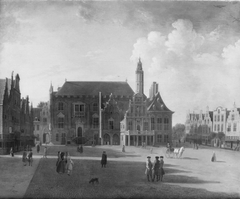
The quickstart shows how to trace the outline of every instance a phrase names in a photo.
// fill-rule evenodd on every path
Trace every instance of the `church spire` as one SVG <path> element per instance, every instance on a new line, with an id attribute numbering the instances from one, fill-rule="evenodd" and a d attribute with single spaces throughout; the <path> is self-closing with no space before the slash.
<path id="1" fill-rule="evenodd" d="M 137 65 L 136 76 L 136 93 L 144 94 L 144 88 L 143 90 L 144 86 L 144 73 L 142 69 L 142 63 L 140 58 L 139 56 L 139 60 Z"/>

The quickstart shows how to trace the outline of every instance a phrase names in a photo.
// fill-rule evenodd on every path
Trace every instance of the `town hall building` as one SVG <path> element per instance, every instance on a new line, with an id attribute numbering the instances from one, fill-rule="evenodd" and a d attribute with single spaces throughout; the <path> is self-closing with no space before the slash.
<path id="1" fill-rule="evenodd" d="M 50 122 L 49 126 L 52 144 L 60 144 L 64 145 L 69 143 L 86 144 L 102 144 L 117 145 L 121 144 L 128 145 L 141 145 L 142 142 L 145 142 L 149 145 L 171 142 L 172 118 L 173 112 L 167 108 L 158 91 L 158 85 L 154 82 L 150 90 L 150 98 L 146 97 L 143 90 L 144 84 L 144 73 L 142 69 L 142 64 L 139 58 L 136 73 L 136 94 L 131 88 L 127 82 L 109 82 L 67 81 L 56 92 L 51 85 L 50 90 Z"/>

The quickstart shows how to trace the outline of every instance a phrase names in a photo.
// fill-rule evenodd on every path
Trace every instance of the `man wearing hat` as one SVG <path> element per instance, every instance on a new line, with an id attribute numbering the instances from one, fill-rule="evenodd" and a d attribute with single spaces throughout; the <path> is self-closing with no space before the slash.
<path id="1" fill-rule="evenodd" d="M 150 181 L 151 180 L 152 182 L 152 166 L 153 166 L 151 161 L 151 157 L 149 156 L 147 156 L 146 166 L 146 170 L 145 173 L 147 176 L 148 181 Z"/>
<path id="2" fill-rule="evenodd" d="M 163 176 L 165 173 L 163 167 L 164 163 L 163 158 L 163 156 L 160 156 L 160 162 L 159 173 L 160 179 L 162 182 Z"/>
<path id="3" fill-rule="evenodd" d="M 156 158 L 153 164 L 153 169 L 152 167 L 153 173 L 153 177 L 152 181 L 154 182 L 155 178 L 155 175 L 157 179 L 155 180 L 159 181 L 159 171 L 160 165 L 159 156 L 154 157 Z"/>

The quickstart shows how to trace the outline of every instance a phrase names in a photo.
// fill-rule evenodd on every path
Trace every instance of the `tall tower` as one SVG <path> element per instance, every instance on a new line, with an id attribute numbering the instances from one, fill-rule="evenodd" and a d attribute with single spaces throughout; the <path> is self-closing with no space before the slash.
<path id="1" fill-rule="evenodd" d="M 144 85 L 144 73 L 142 69 L 142 65 L 140 57 L 139 60 L 136 71 L 136 93 L 143 94 L 144 94 L 144 89 L 143 91 Z"/>

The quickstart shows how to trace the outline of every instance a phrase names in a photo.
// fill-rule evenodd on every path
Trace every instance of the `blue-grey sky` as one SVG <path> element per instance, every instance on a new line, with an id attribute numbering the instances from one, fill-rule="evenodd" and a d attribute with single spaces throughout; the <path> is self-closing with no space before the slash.
<path id="1" fill-rule="evenodd" d="M 211 111 L 219 105 L 231 109 L 234 102 L 240 107 L 240 53 L 240 2 L 183 1 L 72 1 L 0 1 L 0 78 L 10 77 L 12 71 L 19 74 L 21 79 L 20 84 L 22 97 L 28 95 L 35 107 L 41 101 L 47 101 L 51 81 L 55 90 L 64 84 L 66 78 L 69 81 L 123 81 L 127 80 L 135 92 L 135 72 L 139 55 L 142 61 L 145 79 L 145 93 L 148 97 L 150 85 L 154 81 L 159 83 L 159 90 L 162 97 L 168 107 L 175 112 L 173 116 L 173 124 L 185 122 L 187 110 L 205 110 L 208 105 Z"/>

